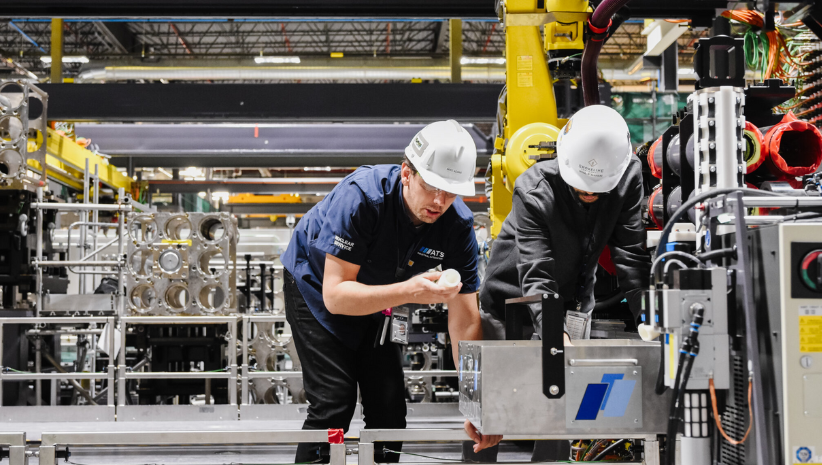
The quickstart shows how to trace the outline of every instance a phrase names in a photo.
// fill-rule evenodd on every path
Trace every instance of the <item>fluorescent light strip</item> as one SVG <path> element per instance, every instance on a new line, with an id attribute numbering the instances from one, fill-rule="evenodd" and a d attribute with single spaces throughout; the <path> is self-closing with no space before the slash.
<path id="1" fill-rule="evenodd" d="M 89 63 L 88 57 L 84 56 L 62 56 L 62 63 Z M 40 59 L 43 63 L 47 64 L 51 64 L 52 60 L 52 56 L 41 56 Z"/>
<path id="2" fill-rule="evenodd" d="M 504 65 L 506 62 L 506 58 L 482 57 L 462 57 L 460 61 L 460 65 L 486 64 Z"/>
<path id="3" fill-rule="evenodd" d="M 295 56 L 259 56 L 254 58 L 255 63 L 260 64 L 298 64 L 301 62 L 299 57 Z"/>

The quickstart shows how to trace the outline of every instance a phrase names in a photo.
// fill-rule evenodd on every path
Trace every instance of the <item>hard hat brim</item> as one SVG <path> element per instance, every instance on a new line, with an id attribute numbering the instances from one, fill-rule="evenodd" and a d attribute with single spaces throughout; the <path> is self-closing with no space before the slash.
<path id="1" fill-rule="evenodd" d="M 457 182 L 449 180 L 429 171 L 417 168 L 417 171 L 425 182 L 432 187 L 439 189 L 446 192 L 463 196 L 474 196 L 476 192 L 472 176 L 471 181 L 461 182 Z"/>
<path id="2" fill-rule="evenodd" d="M 590 177 L 581 175 L 578 171 L 563 163 L 567 159 L 558 161 L 559 171 L 562 178 L 568 185 L 575 188 L 586 192 L 599 193 L 607 193 L 614 189 L 619 183 L 627 168 L 632 156 L 632 148 L 629 146 L 627 155 L 624 161 L 620 166 L 617 173 L 613 176 L 609 176 L 600 180 L 594 180 Z"/>

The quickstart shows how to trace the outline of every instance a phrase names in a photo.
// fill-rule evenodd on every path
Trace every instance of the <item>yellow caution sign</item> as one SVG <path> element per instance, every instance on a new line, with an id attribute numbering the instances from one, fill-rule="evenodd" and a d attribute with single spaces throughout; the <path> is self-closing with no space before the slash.
<path id="1" fill-rule="evenodd" d="M 799 334 L 800 352 L 822 352 L 822 316 L 799 316 Z"/>

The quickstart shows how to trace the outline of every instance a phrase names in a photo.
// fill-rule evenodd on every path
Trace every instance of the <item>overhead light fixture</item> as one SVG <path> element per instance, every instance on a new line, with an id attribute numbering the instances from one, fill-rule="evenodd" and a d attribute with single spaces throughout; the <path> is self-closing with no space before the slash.
<path id="1" fill-rule="evenodd" d="M 503 65 L 507 62 L 505 58 L 481 57 L 462 57 L 460 61 L 460 65 L 487 64 Z"/>
<path id="2" fill-rule="evenodd" d="M 196 178 L 205 176 L 204 175 L 203 170 L 200 169 L 195 167 L 189 167 L 184 170 L 180 172 L 180 176 L 187 177 Z"/>
<path id="3" fill-rule="evenodd" d="M 61 61 L 64 63 L 89 63 L 89 58 L 85 56 L 63 56 Z M 45 64 L 52 64 L 52 57 L 45 55 L 40 57 L 40 60 Z"/>
<path id="4" fill-rule="evenodd" d="M 218 200 L 222 203 L 228 201 L 230 195 L 228 191 L 218 191 L 216 192 L 212 192 L 211 196 L 212 200 Z"/>
<path id="5" fill-rule="evenodd" d="M 695 73 L 694 69 L 692 68 L 679 68 L 678 70 L 678 74 L 681 75 L 694 75 Z"/>
<path id="6" fill-rule="evenodd" d="M 298 56 L 259 56 L 254 58 L 255 63 L 260 64 L 299 64 L 301 61 Z"/>

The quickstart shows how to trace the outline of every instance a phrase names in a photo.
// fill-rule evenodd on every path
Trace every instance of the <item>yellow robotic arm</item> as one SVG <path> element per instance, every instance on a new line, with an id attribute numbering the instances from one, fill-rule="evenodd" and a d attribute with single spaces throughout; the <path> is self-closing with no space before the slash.
<path id="1" fill-rule="evenodd" d="M 516 178 L 541 158 L 554 158 L 554 144 L 564 120 L 558 120 L 552 77 L 549 70 L 546 52 L 550 50 L 583 50 L 583 33 L 586 21 L 590 13 L 588 0 L 504 0 L 500 13 L 505 28 L 506 44 L 506 81 L 507 97 L 500 107 L 500 135 L 495 142 L 490 176 L 492 184 L 490 207 L 492 224 L 491 231 L 492 237 L 496 237 L 505 218 L 511 210 L 512 194 Z M 540 28 L 544 25 L 545 34 L 544 40 Z"/>

